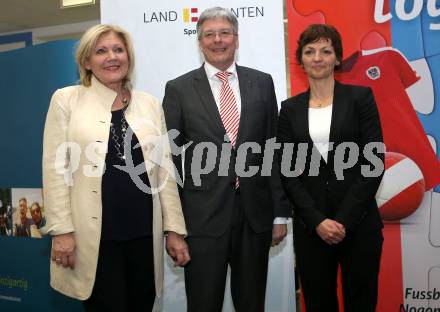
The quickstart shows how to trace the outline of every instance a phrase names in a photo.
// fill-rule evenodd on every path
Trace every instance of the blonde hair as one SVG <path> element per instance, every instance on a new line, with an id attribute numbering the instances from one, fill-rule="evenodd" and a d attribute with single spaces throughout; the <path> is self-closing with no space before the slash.
<path id="1" fill-rule="evenodd" d="M 97 42 L 102 35 L 112 32 L 116 34 L 124 42 L 128 57 L 129 63 L 128 71 L 126 76 L 123 80 L 123 86 L 130 91 L 131 87 L 131 81 L 134 65 L 134 54 L 133 45 L 129 34 L 119 26 L 104 24 L 98 24 L 88 29 L 81 38 L 76 53 L 76 60 L 78 67 L 80 78 L 80 83 L 88 88 L 91 84 L 91 79 L 93 74 L 91 70 L 86 69 L 85 64 L 91 55 L 94 47 L 96 46 Z"/>

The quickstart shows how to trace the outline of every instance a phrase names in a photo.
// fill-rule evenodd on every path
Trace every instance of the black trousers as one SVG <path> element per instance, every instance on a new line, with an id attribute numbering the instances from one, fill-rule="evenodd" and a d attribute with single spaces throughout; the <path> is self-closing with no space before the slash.
<path id="1" fill-rule="evenodd" d="M 316 234 L 295 234 L 294 239 L 297 264 L 307 312 L 338 312 L 337 287 L 337 276 L 338 268 L 340 264 L 342 277 L 342 287 L 345 312 L 374 312 L 376 308 L 378 289 L 378 278 L 383 239 L 382 230 L 348 234 L 342 242 L 336 245 L 328 245 Z"/>
<path id="2" fill-rule="evenodd" d="M 119 242 L 117 241 L 101 241 L 95 282 L 91 297 L 83 302 L 85 310 L 89 312 L 102 311 L 113 311 L 117 312 L 130 311 L 151 311 L 153 307 L 155 298 L 154 267 L 152 237 L 142 237 L 142 238 Z"/>
<path id="3" fill-rule="evenodd" d="M 234 211 L 230 229 L 219 237 L 187 237 L 191 257 L 191 261 L 185 268 L 185 284 L 188 308 L 188 312 L 211 312 L 222 311 L 228 265 L 229 263 L 231 270 L 231 291 L 234 307 L 237 312 L 264 311 L 268 261 L 268 257 L 271 241 L 271 231 L 257 234 L 252 230 L 245 217 L 240 202 L 240 197 L 237 193 L 235 197 Z"/>

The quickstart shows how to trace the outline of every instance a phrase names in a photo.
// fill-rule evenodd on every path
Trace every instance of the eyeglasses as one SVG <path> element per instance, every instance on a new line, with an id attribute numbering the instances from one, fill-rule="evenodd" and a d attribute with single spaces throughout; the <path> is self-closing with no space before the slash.
<path id="1" fill-rule="evenodd" d="M 238 35 L 231 29 L 220 29 L 222 30 L 214 31 L 207 31 L 202 33 L 202 37 L 205 39 L 211 40 L 215 38 L 216 38 L 217 34 L 221 39 L 227 39 L 235 35 Z"/>

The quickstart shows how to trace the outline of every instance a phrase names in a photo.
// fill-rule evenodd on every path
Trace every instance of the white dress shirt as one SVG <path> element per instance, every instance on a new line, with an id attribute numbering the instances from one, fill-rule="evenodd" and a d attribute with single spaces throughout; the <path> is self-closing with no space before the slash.
<path id="1" fill-rule="evenodd" d="M 322 156 L 325 161 L 327 162 L 329 147 L 329 140 L 330 130 L 332 115 L 332 109 L 333 105 L 332 104 L 322 108 L 309 108 L 309 116 L 308 114 L 309 122 L 309 132 L 310 136 L 313 141 L 315 146 L 318 150 Z"/>

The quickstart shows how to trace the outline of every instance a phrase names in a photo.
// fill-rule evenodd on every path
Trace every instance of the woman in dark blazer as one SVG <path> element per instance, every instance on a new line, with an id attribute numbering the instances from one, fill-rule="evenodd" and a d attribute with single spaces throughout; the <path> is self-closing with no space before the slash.
<path id="1" fill-rule="evenodd" d="M 311 25 L 300 36 L 296 53 L 297 60 L 307 74 L 310 86 L 309 90 L 282 102 L 279 121 L 279 139 L 284 145 L 281 165 L 283 185 L 290 200 L 294 206 L 294 240 L 297 263 L 307 311 L 339 311 L 336 292 L 338 265 L 342 273 L 342 285 L 345 311 L 375 311 L 379 268 L 383 240 L 381 219 L 375 199 L 375 195 L 383 174 L 383 142 L 379 116 L 372 92 L 369 88 L 338 83 L 334 78 L 334 69 L 340 65 L 342 58 L 342 42 L 339 34 L 334 27 L 326 25 Z"/>

